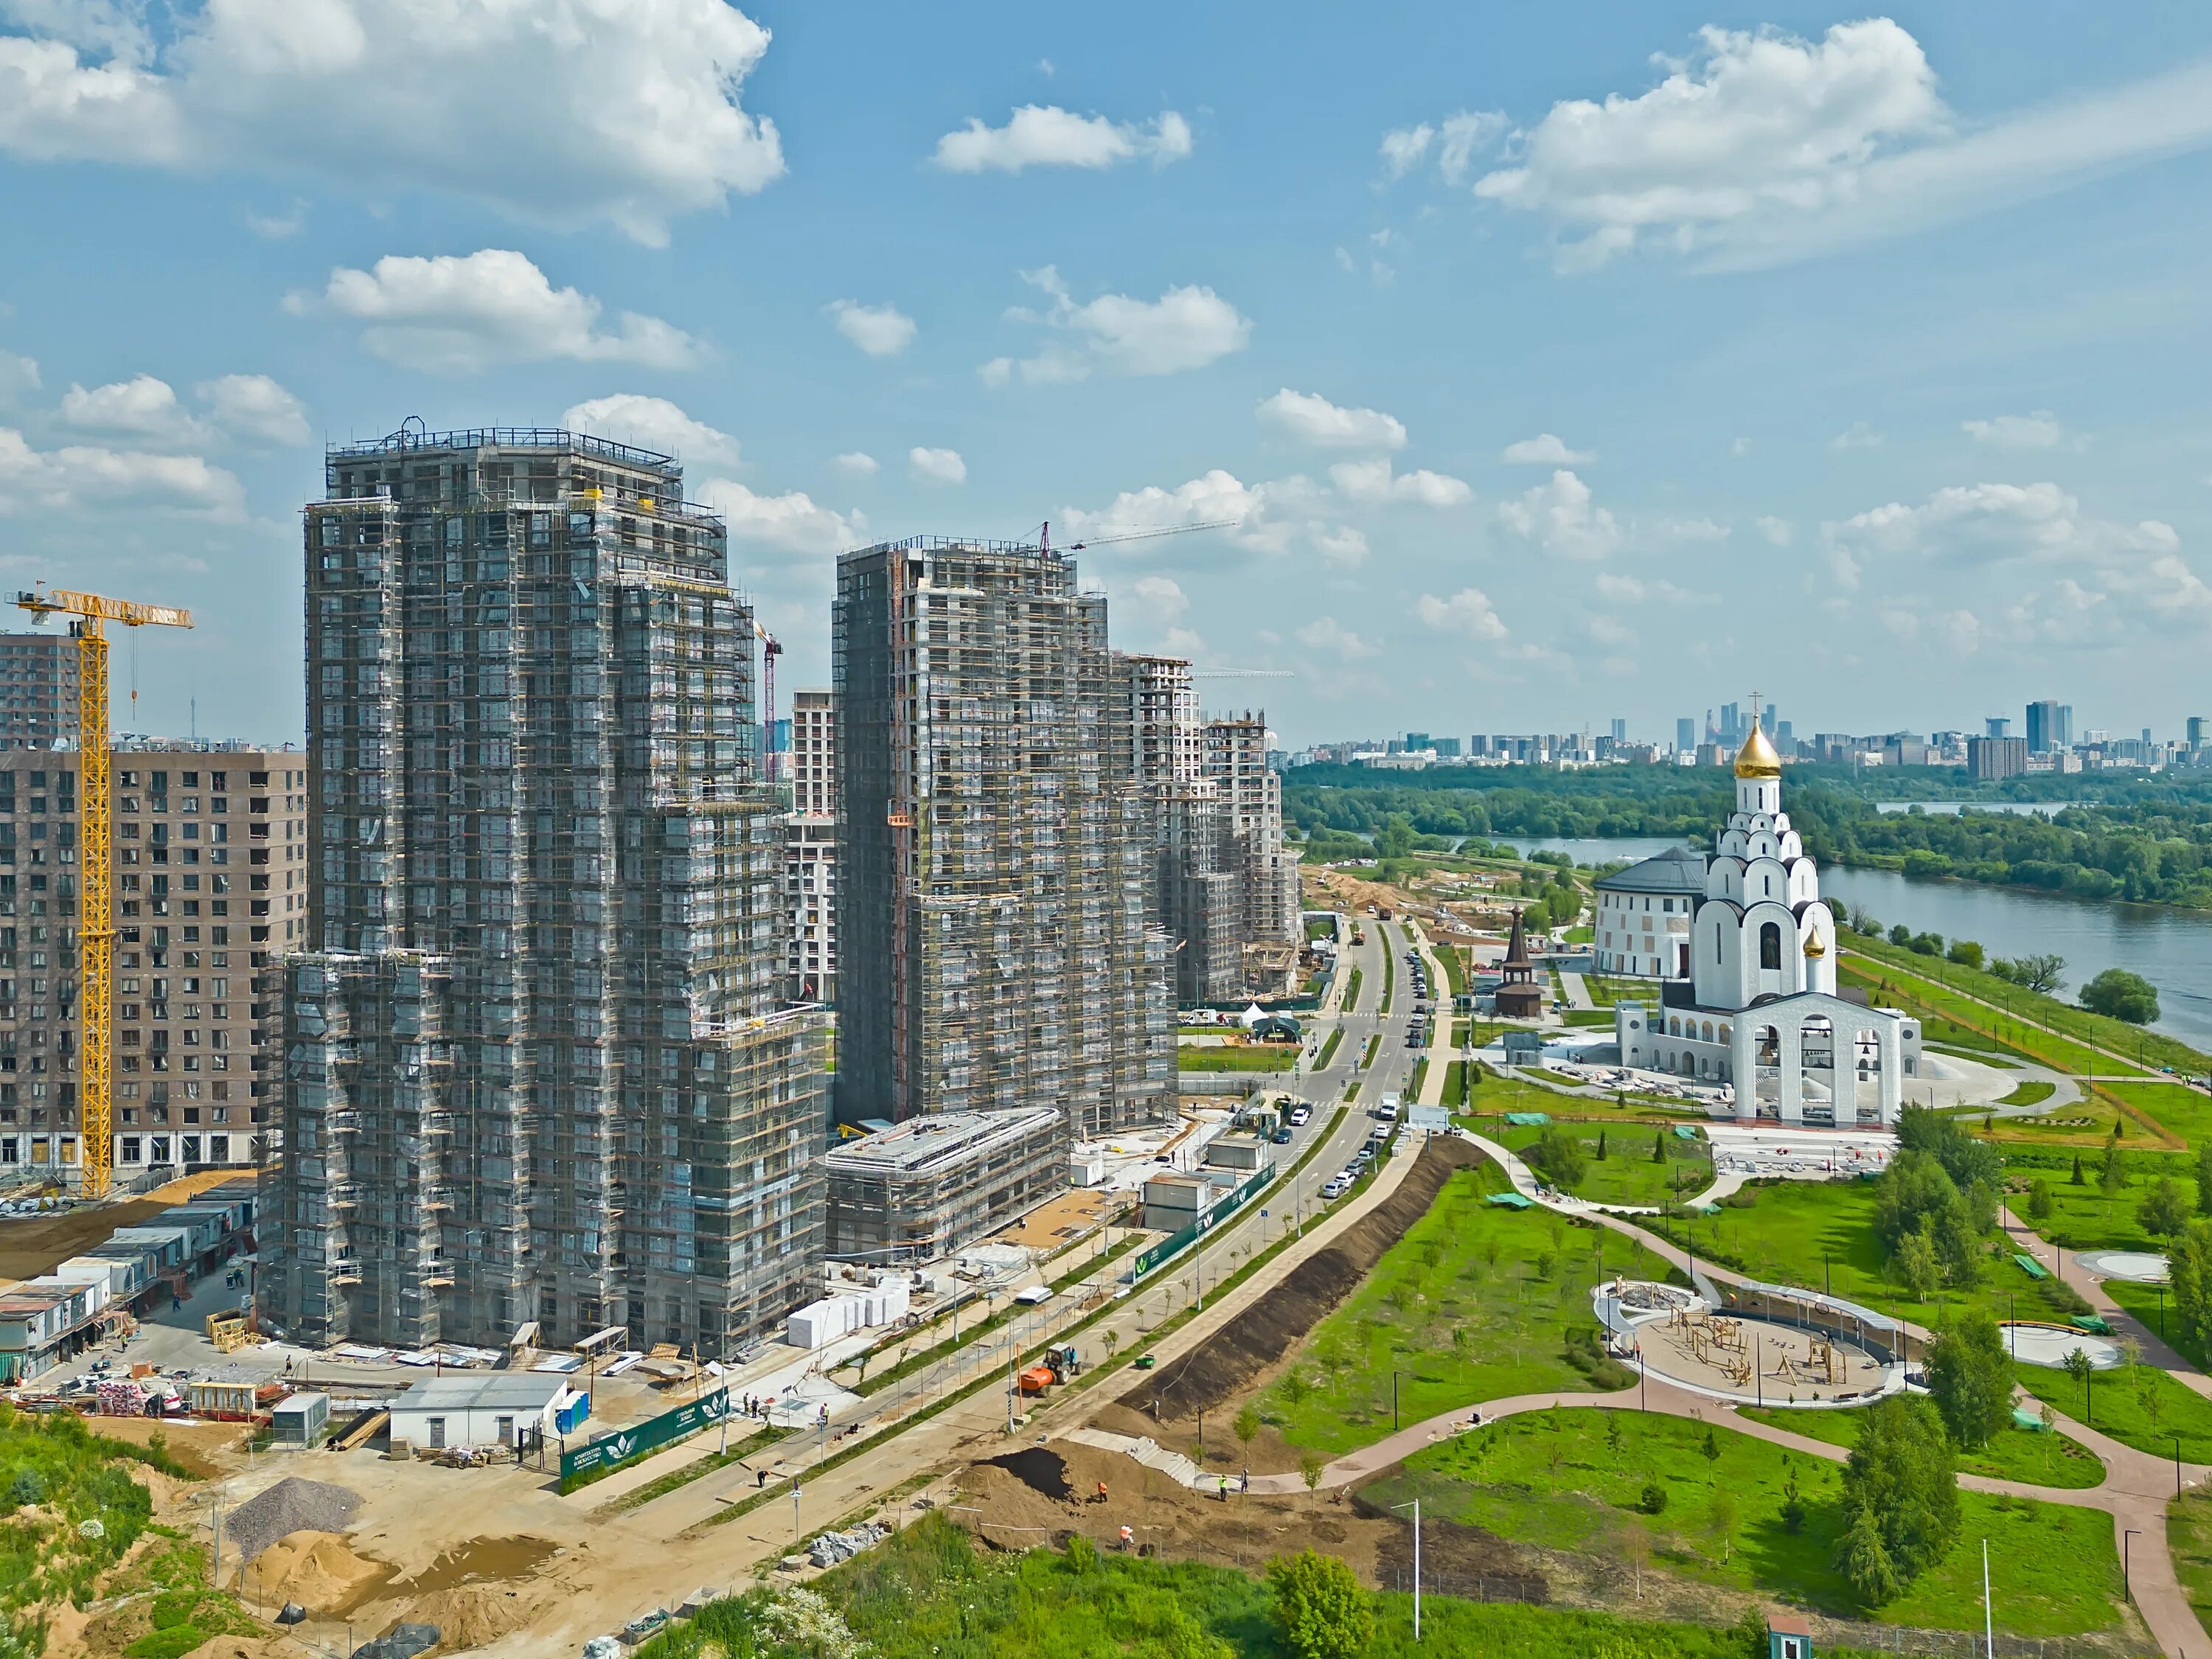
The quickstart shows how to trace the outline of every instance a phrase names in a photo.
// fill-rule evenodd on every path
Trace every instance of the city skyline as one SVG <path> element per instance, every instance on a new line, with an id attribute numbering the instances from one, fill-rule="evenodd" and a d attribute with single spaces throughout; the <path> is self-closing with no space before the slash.
<path id="1" fill-rule="evenodd" d="M 2202 565 L 2212 455 L 2193 296 L 2212 22 L 2175 9 L 2146 28 L 2038 5 L 1984 16 L 1909 7 L 1872 19 L 1785 4 L 1723 28 L 1708 8 L 1643 9 L 1597 29 L 1567 14 L 1489 19 L 1407 5 L 1348 38 L 1250 40 L 1237 13 L 988 21 L 872 9 L 867 54 L 805 9 L 650 1 L 612 38 L 580 10 L 568 37 L 411 40 L 405 27 L 324 41 L 277 82 L 217 12 L 95 19 L 64 7 L 0 28 L 0 78 L 51 70 L 0 125 L 0 175 L 22 214 L 70 228 L 19 249 L 0 283 L 0 551 L 13 574 L 175 600 L 203 616 L 200 637 L 142 642 L 140 726 L 284 740 L 301 736 L 290 520 L 324 440 L 524 417 L 671 451 L 730 522 L 732 575 L 785 647 L 787 685 L 827 685 L 835 556 L 889 536 L 1108 535 L 1232 519 L 1237 526 L 1108 547 L 1087 558 L 1134 649 L 1291 672 L 1265 699 L 1290 746 L 1343 731 L 1446 726 L 1580 725 L 1620 714 L 1655 737 L 1715 678 L 1781 686 L 1801 730 L 1956 724 L 2055 695 L 2088 727 L 2176 732 L 2212 611 Z M 417 132 L 371 86 L 391 53 L 422 64 L 463 126 Z M 619 129 L 654 86 L 694 115 L 685 143 L 647 154 Z M 1759 125 L 1779 84 L 1824 88 L 1826 125 L 1778 134 Z M 1583 113 L 1650 158 L 1615 180 L 1576 139 Z M 1186 49 L 1164 67 L 1128 22 L 1170 18 Z M 1844 706 L 1802 704 L 1789 682 L 1814 668 Z M 71 92 L 113 91 L 112 123 L 90 125 Z M 205 91 L 226 63 L 241 77 L 221 119 Z M 527 76 L 532 99 L 461 96 Z"/>

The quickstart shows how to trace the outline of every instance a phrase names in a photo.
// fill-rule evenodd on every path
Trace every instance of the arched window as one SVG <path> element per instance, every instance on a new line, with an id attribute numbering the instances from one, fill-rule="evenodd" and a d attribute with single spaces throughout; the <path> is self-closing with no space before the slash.
<path id="1" fill-rule="evenodd" d="M 1709 1043 L 1712 1042 L 1715 1039 L 1714 1029 L 1711 1021 L 1704 1023 L 1703 1030 L 1703 1041 Z"/>
<path id="2" fill-rule="evenodd" d="M 1759 936 L 1759 960 L 1762 969 L 1779 969 L 1781 963 L 1782 934 L 1778 923 L 1770 921 L 1762 925 Z"/>

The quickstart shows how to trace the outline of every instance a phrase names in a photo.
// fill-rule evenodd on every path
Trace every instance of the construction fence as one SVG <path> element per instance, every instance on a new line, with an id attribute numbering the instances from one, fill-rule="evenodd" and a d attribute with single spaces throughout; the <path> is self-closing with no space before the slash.
<path id="1" fill-rule="evenodd" d="M 1134 1259 L 1127 1280 L 1132 1284 L 1193 1243 L 1218 1222 L 1236 1212 L 1276 1177 L 1276 1164 L 1267 1163 L 1248 1180 L 1201 1212 L 1195 1222 L 1143 1250 Z"/>
<path id="2" fill-rule="evenodd" d="M 586 1478 L 596 1479 L 722 1420 L 729 1410 L 728 1389 L 726 1386 L 665 1413 L 601 1437 L 584 1446 L 561 1453 L 561 1488 L 564 1492 Z"/>

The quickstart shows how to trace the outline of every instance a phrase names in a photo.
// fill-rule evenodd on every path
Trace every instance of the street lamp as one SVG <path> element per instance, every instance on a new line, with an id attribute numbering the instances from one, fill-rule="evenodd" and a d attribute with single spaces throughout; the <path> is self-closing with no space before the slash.
<path id="1" fill-rule="evenodd" d="M 1420 1640 L 1421 1623 L 1421 1587 L 1420 1583 L 1421 1556 L 1420 1505 L 1418 1498 L 1407 1504 L 1393 1505 L 1394 1511 L 1410 1508 L 1413 1515 L 1413 1639 L 1417 1643 Z"/>

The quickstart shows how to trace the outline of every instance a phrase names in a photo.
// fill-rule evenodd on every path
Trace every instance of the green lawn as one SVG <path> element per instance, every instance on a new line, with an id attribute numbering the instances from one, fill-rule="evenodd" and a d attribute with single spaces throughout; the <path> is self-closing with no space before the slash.
<path id="1" fill-rule="evenodd" d="M 2176 1576 L 2201 1621 L 2212 1620 L 2212 1492 L 2199 1487 L 2175 1498 L 2168 1505 L 2167 1542 Z"/>
<path id="2" fill-rule="evenodd" d="M 2079 1443 L 2055 1431 L 2033 1431 L 2009 1425 L 1982 1448 L 1959 1453 L 1958 1467 L 1962 1473 L 2064 1489 L 2087 1489 L 2100 1485 L 2106 1473 L 2100 1458 Z M 1739 1416 L 1848 1449 L 1856 1444 L 1863 1409 L 1813 1409 L 1738 1407 Z"/>
<path id="3" fill-rule="evenodd" d="M 1386 933 L 1383 957 L 1383 980 L 1379 1008 L 1381 1012 L 1387 1016 L 1391 1011 L 1395 992 L 1395 956 L 1388 947 L 1388 937 Z"/>
<path id="4" fill-rule="evenodd" d="M 1926 975 L 1927 959 L 1906 957 L 1906 965 L 1870 957 L 1862 951 L 1863 937 L 1852 934 L 1840 968 L 1841 981 L 1869 988 L 1877 1005 L 1899 1005 L 1922 1017 L 1925 1040 L 1959 1044 L 1994 1041 L 2008 1049 L 2074 1075 L 2103 1075 L 2129 1070 L 2121 1061 L 1999 1007 L 1990 1007 Z M 2028 994 L 2015 992 L 2015 1003 Z"/>
<path id="5" fill-rule="evenodd" d="M 1330 1031 L 1320 1051 L 1315 1068 L 1316 1072 L 1325 1071 L 1332 1061 L 1343 1036 L 1343 1030 L 1340 1025 Z"/>
<path id="6" fill-rule="evenodd" d="M 1526 1414 L 1418 1452 L 1394 1475 L 1362 1493 L 1376 1504 L 1422 1498 L 1425 1513 L 1486 1528 L 1504 1537 L 1543 1547 L 1648 1559 L 1661 1571 L 1741 1592 L 1784 1597 L 1836 1616 L 1874 1616 L 1899 1625 L 1978 1630 L 1982 1623 L 1980 1540 L 1987 1537 L 1997 1624 L 2018 1635 L 2058 1636 L 2110 1629 L 2119 1623 L 2120 1576 L 2110 1516 L 2100 1510 L 1962 1492 L 1960 1537 L 1950 1557 L 1895 1601 L 1872 1611 L 1863 1606 L 1834 1564 L 1842 1527 L 1839 1465 L 1790 1452 L 1735 1431 L 1671 1417 L 1582 1409 Z M 1786 1480 L 1793 1477 L 1808 1510 L 1802 1530 L 1792 1534 L 1781 1520 Z M 1668 1493 L 1665 1510 L 1653 1516 L 1638 1510 L 1644 1484 L 1656 1479 Z M 1705 1452 L 1709 1432 L 1717 1457 Z"/>
<path id="7" fill-rule="evenodd" d="M 1340 1006 L 1341 1012 L 1347 1014 L 1356 1011 L 1362 986 L 1363 970 L 1355 965 L 1350 971 Z"/>
<path id="8" fill-rule="evenodd" d="M 2157 1122 L 2163 1128 L 2195 1146 L 2212 1133 L 2212 1097 L 2185 1085 L 2168 1082 L 2123 1082 L 2098 1084 L 2098 1089 L 2122 1099 Z"/>
<path id="9" fill-rule="evenodd" d="M 1685 1141 L 1674 1136 L 1671 1126 L 1613 1123 L 1561 1122 L 1550 1126 L 1583 1142 L 1587 1159 L 1583 1176 L 1571 1190 L 1593 1202 L 1627 1205 L 1659 1205 L 1674 1200 L 1678 1189 L 1686 1196 L 1703 1190 L 1713 1180 L 1709 1144 L 1702 1140 Z M 1543 1136 L 1543 1127 L 1507 1127 L 1503 1144 L 1516 1152 L 1524 1153 Z M 1667 1157 L 1665 1162 L 1653 1163 L 1651 1154 L 1655 1139 Z M 1541 1105 L 1516 1104 L 1501 1110 L 1548 1109 Z M 1607 1151 L 1602 1162 L 1595 1155 L 1601 1139 Z M 1481 1103 L 1487 1109 L 1493 1103 L 1486 1097 Z"/>
<path id="10" fill-rule="evenodd" d="M 1436 952 L 1443 969 L 1447 994 L 1455 999 L 1467 994 L 1467 979 L 1465 947 L 1450 944 L 1443 944 L 1437 946 Z"/>
<path id="11" fill-rule="evenodd" d="M 2212 1370 L 2212 1352 L 2201 1340 L 2184 1335 L 2179 1320 L 2172 1314 L 2171 1292 L 2161 1295 L 2161 1287 L 2109 1279 L 2103 1283 L 2106 1294 L 2151 1332 L 2157 1334 L 2198 1370 Z"/>
<path id="12" fill-rule="evenodd" d="M 2181 1458 L 2190 1462 L 2212 1462 L 2212 1402 L 2149 1364 L 2094 1373 L 2087 1392 L 2062 1370 L 2020 1364 L 2014 1367 L 2018 1380 L 2039 1398 L 2122 1443 L 2157 1455 L 2173 1456 L 2179 1436 Z"/>
<path id="13" fill-rule="evenodd" d="M 1998 1104 L 2008 1106 L 2023 1107 L 2039 1104 L 2051 1098 L 2056 1091 L 2056 1085 L 2048 1080 L 2033 1079 L 2021 1083 L 2004 1097 Z"/>
<path id="14" fill-rule="evenodd" d="M 1486 1197 L 1507 1187 L 1497 1166 L 1486 1164 L 1451 1176 L 1431 1209 L 1382 1258 L 1355 1292 L 1301 1343 L 1285 1374 L 1261 1397 L 1261 1410 L 1292 1444 L 1334 1455 L 1366 1445 L 1393 1432 L 1392 1380 L 1396 1375 L 1400 1423 L 1407 1424 L 1486 1401 L 1540 1389 L 1591 1389 L 1589 1378 L 1565 1357 L 1567 1331 L 1595 1332 L 1588 1291 L 1601 1278 L 1625 1270 L 1636 1278 L 1664 1278 L 1665 1265 L 1639 1247 L 1606 1230 L 1573 1225 L 1554 1213 L 1492 1206 Z"/>
<path id="15" fill-rule="evenodd" d="M 1276 1073 L 1290 1071 L 1303 1051 L 1295 1044 L 1244 1047 L 1238 1046 L 1178 1047 L 1178 1068 L 1183 1072 L 1258 1073 Z"/>
<path id="16" fill-rule="evenodd" d="M 788 1646 L 774 1639 L 763 1589 L 709 1604 L 696 1620 L 677 1622 L 635 1650 L 636 1659 L 704 1659 L 705 1655 L 860 1651 L 887 1659 L 1291 1659 L 1268 1620 L 1269 1590 L 1255 1574 L 1234 1567 L 1123 1555 L 1111 1547 L 1112 1528 L 1103 1516 L 1089 1524 L 1094 1547 L 1081 1553 L 1039 1548 L 1011 1553 L 977 1546 L 948 1516 L 928 1516 L 812 1584 L 849 1631 Z M 1424 1599 L 1421 1643 L 1413 1641 L 1411 1597 L 1390 1593 L 1361 1592 L 1376 1625 L 1364 1659 L 1419 1659 L 1438 1653 L 1470 1659 L 1745 1659 L 1746 1640 L 1738 1630 L 1512 1603 L 1487 1604 L 1437 1595 Z M 1823 1659 L 1862 1659 L 1863 1650 L 1822 1645 Z M 1286 1537 L 1279 1547 L 1289 1554 L 1301 1540 Z"/>

